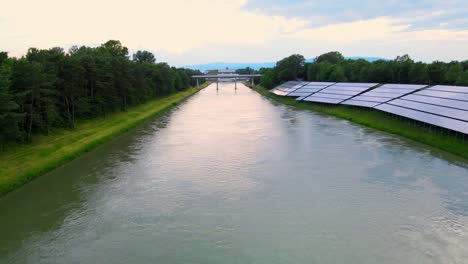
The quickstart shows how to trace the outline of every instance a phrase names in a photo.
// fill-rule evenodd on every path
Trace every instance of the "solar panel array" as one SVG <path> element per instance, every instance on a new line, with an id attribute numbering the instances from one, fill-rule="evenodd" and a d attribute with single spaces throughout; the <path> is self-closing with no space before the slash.
<path id="1" fill-rule="evenodd" d="M 430 124 L 452 130 L 468 134 L 468 87 L 452 86 L 433 86 L 433 87 L 422 90 L 385 103 L 374 108 L 380 110 Z"/>
<path id="2" fill-rule="evenodd" d="M 374 107 L 381 104 L 405 95 L 426 87 L 426 85 L 399 84 L 398 84 L 386 84 L 376 88 L 343 102 L 343 104 L 350 105 L 366 107 Z"/>
<path id="3" fill-rule="evenodd" d="M 277 87 L 271 90 L 271 92 L 275 94 L 280 96 L 284 96 L 290 93 L 307 84 L 307 82 L 294 81 L 291 81 L 284 83 Z"/>
<path id="4" fill-rule="evenodd" d="M 468 134 L 468 87 L 439 85 L 427 88 L 427 85 L 401 84 L 385 84 L 374 89 L 371 89 L 379 84 L 373 83 L 344 83 L 322 82 L 300 82 L 296 81 L 284 83 L 271 91 L 277 95 L 297 97 L 297 100 L 334 104 L 341 104 L 372 108 L 415 120 L 463 133 Z"/>
<path id="5" fill-rule="evenodd" d="M 296 97 L 306 97 L 323 89 L 336 83 L 318 82 L 311 82 L 294 91 L 287 94 L 287 96 Z"/>
<path id="6" fill-rule="evenodd" d="M 325 103 L 334 104 L 338 104 L 353 97 L 362 93 L 377 85 L 377 83 L 336 83 L 330 86 L 302 99 L 302 100 L 307 101 Z"/>

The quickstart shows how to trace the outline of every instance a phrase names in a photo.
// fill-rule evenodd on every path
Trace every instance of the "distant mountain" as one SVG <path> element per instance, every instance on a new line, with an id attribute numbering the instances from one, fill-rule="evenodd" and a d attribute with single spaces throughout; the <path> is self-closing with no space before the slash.
<path id="1" fill-rule="evenodd" d="M 182 67 L 187 68 L 203 71 L 218 69 L 240 69 L 244 68 L 249 67 L 255 70 L 259 70 L 261 68 L 273 68 L 276 64 L 275 62 L 253 63 L 235 63 L 217 62 L 212 63 L 193 65 L 187 65 Z M 346 57 L 346 59 L 356 60 L 361 59 L 368 60 L 366 61 L 373 62 L 379 60 L 388 60 L 383 58 L 375 57 L 366 57 L 356 56 L 354 57 Z M 307 59 L 306 62 L 313 62 L 315 59 Z"/>
<path id="2" fill-rule="evenodd" d="M 370 62 L 372 62 L 380 60 L 388 61 L 388 59 L 377 57 L 366 57 L 356 56 L 354 57 L 346 57 L 346 59 L 355 60 L 362 59 L 366 60 Z"/>
<path id="3" fill-rule="evenodd" d="M 273 67 L 277 64 L 272 62 L 271 63 L 267 62 L 268 63 L 234 63 L 214 62 L 216 63 L 211 63 L 195 65 L 191 65 L 183 66 L 184 68 L 188 68 L 196 70 L 204 71 L 218 69 L 240 69 L 244 68 L 249 67 L 255 70 L 259 70 L 261 68 L 269 68 Z"/>

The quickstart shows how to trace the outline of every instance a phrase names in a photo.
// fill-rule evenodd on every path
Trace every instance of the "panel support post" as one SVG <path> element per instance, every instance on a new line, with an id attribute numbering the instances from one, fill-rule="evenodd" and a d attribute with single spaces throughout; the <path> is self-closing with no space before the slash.
<path id="1" fill-rule="evenodd" d="M 235 90 L 237 90 L 237 79 L 235 77 L 234 81 L 235 79 Z"/>
<path id="2" fill-rule="evenodd" d="M 219 80 L 217 80 L 216 83 L 216 87 L 217 91 L 219 89 L 219 85 L 218 87 Z"/>

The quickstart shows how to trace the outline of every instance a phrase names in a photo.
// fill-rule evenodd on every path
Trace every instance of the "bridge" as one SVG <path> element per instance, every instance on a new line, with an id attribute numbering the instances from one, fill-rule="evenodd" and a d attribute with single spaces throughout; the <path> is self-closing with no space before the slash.
<path id="1" fill-rule="evenodd" d="M 215 75 L 194 75 L 190 77 L 193 78 L 197 80 L 197 87 L 199 87 L 199 79 L 216 79 L 216 85 L 218 90 L 219 84 L 219 80 L 222 79 L 230 79 L 234 81 L 235 85 L 235 89 L 237 89 L 237 80 L 241 80 L 250 79 L 253 88 L 254 84 L 254 78 L 262 77 L 261 76 L 260 74 L 219 74 Z"/>

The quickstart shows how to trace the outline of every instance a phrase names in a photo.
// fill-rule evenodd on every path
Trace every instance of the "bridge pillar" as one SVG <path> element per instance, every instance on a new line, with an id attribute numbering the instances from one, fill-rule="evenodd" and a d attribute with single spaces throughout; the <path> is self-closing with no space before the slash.
<path id="1" fill-rule="evenodd" d="M 219 89 L 219 85 L 218 87 L 219 80 L 217 80 L 216 83 L 216 87 L 217 91 Z"/>
<path id="2" fill-rule="evenodd" d="M 254 79 L 252 76 L 251 81 L 252 88 L 254 88 Z"/>
<path id="3" fill-rule="evenodd" d="M 235 90 L 237 90 L 237 79 L 235 77 L 234 81 L 235 79 Z"/>
<path id="4" fill-rule="evenodd" d="M 197 84 L 197 88 L 199 88 L 199 79 L 197 78 L 196 80 Z"/>

